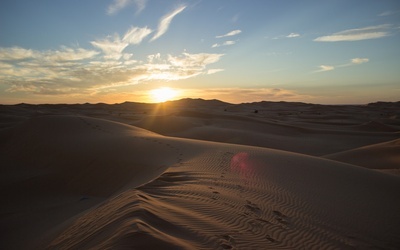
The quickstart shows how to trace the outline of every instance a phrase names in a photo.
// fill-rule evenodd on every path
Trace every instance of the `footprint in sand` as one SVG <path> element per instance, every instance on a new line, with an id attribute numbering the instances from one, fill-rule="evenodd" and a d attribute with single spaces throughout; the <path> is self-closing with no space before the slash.
<path id="1" fill-rule="evenodd" d="M 277 240 L 276 240 L 269 235 L 266 235 L 265 237 L 268 241 L 272 243 L 277 242 Z"/>
<path id="2" fill-rule="evenodd" d="M 233 249 L 234 247 L 235 241 L 233 237 L 231 235 L 225 234 L 220 236 L 222 241 L 221 247 L 224 249 Z"/>
<path id="3" fill-rule="evenodd" d="M 275 215 L 275 219 L 280 223 L 286 225 L 290 224 L 289 223 L 288 218 L 287 220 L 287 216 L 280 212 L 276 210 L 274 210 L 273 213 Z"/>
<path id="4" fill-rule="evenodd" d="M 219 199 L 218 195 L 221 194 L 217 191 L 214 191 L 212 192 L 213 194 L 211 198 L 212 199 L 214 200 L 218 200 Z"/>
<path id="5" fill-rule="evenodd" d="M 261 210 L 256 204 L 251 202 L 252 201 L 246 200 L 247 204 L 245 205 L 243 205 L 253 213 L 259 215 L 260 215 L 262 211 Z"/>

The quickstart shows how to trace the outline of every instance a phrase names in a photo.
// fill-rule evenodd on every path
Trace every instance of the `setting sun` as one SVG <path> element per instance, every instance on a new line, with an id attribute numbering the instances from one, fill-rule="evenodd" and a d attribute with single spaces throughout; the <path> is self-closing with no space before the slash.
<path id="1" fill-rule="evenodd" d="M 155 102 L 163 102 L 171 100 L 175 97 L 176 97 L 178 93 L 177 90 L 172 89 L 168 87 L 163 87 L 161 88 L 155 89 L 150 91 L 151 99 Z"/>

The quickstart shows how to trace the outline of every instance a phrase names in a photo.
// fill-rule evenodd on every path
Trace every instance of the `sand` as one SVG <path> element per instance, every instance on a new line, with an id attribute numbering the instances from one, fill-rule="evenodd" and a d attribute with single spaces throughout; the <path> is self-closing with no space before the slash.
<path id="1" fill-rule="evenodd" d="M 328 106 L 297 103 L 260 103 L 233 105 L 217 101 L 184 100 L 158 105 L 128 103 L 112 105 L 101 104 L 63 105 L 26 105 L 0 106 L 0 149 L 1 163 L 0 192 L 2 203 L 0 210 L 0 249 L 282 249 L 400 249 L 400 176 L 396 174 L 400 170 L 399 148 L 400 115 L 397 103 L 380 103 L 356 106 Z"/>

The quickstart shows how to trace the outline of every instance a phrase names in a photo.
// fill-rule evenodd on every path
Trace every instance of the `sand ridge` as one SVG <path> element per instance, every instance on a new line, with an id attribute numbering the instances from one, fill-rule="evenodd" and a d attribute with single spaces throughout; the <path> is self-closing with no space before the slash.
<path id="1" fill-rule="evenodd" d="M 400 204 L 395 199 L 400 187 L 399 178 L 370 171 L 365 169 L 307 156 L 279 151 L 251 147 L 173 139 L 175 145 L 178 140 L 182 147 L 188 142 L 197 151 L 203 153 L 171 167 L 155 180 L 134 190 L 128 190 L 96 209 L 83 216 L 82 220 L 91 225 L 89 232 L 82 229 L 80 220 L 51 244 L 53 248 L 75 247 L 79 248 L 94 247 L 106 248 L 111 247 L 122 247 L 126 244 L 133 247 L 148 246 L 163 248 L 197 249 L 202 248 L 228 248 L 247 249 L 264 247 L 269 248 L 339 248 L 384 246 L 390 249 L 400 243 L 398 237 L 384 232 L 396 232 L 399 218 L 397 214 Z M 99 225 L 99 217 L 112 221 L 113 239 L 104 239 L 103 235 L 105 225 Z M 115 209 L 120 207 L 124 215 L 114 214 Z M 369 184 L 380 183 L 378 188 Z M 68 245 L 71 239 L 74 245 Z"/>

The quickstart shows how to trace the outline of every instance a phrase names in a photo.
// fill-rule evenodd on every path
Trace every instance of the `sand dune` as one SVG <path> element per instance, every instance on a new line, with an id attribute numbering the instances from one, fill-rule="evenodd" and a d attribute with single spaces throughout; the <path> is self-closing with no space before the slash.
<path id="1" fill-rule="evenodd" d="M 153 116 L 130 122 L 130 124 L 142 127 L 161 134 L 189 138 L 267 147 L 314 155 L 321 155 L 338 152 L 354 148 L 391 140 L 399 138 L 400 125 L 396 117 L 399 117 L 398 106 L 383 106 L 378 109 L 367 106 L 330 106 L 295 103 L 273 103 L 267 102 L 232 105 L 206 107 L 208 103 L 204 102 L 197 108 L 190 108 L 180 109 L 171 104 L 166 104 L 162 113 L 153 112 Z M 163 126 L 163 122 L 167 125 L 176 124 L 184 124 L 187 126 L 169 126 Z M 259 113 L 254 113 L 255 109 Z M 193 126 L 188 126 L 189 122 Z M 382 126 L 372 126 L 378 124 Z"/>
<path id="2" fill-rule="evenodd" d="M 301 154 L 265 148 L 163 136 L 126 124 L 78 115 L 38 115 L 26 121 L 16 121 L 0 131 L 1 145 L 1 196 L 5 205 L 1 207 L 0 225 L 2 233 L 0 241 L 1 249 L 129 249 L 133 248 L 168 249 L 371 249 L 377 248 L 394 249 L 400 248 L 400 202 L 398 198 L 400 187 L 399 177 L 339 162 Z M 193 129 L 200 120 L 184 120 L 186 125 L 178 129 Z M 143 122 L 143 116 L 132 114 L 132 122 Z M 292 125 L 293 133 L 305 133 Z M 393 133 L 381 135 L 390 137 Z"/>
<path id="3" fill-rule="evenodd" d="M 396 174 L 400 175 L 400 139 L 397 140 L 376 144 L 341 152 L 324 156 L 326 158 L 348 163 L 372 169 L 380 170 L 384 172 Z"/>

